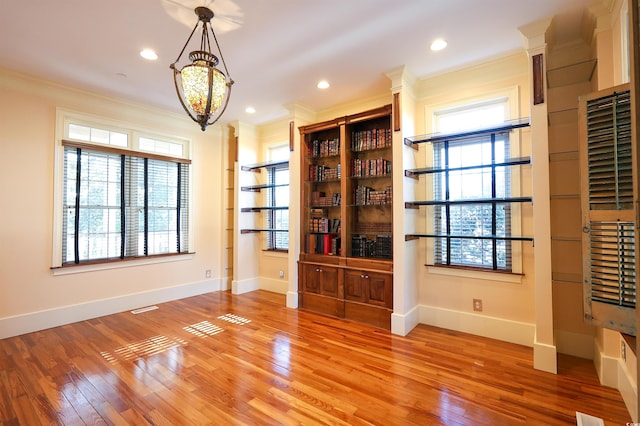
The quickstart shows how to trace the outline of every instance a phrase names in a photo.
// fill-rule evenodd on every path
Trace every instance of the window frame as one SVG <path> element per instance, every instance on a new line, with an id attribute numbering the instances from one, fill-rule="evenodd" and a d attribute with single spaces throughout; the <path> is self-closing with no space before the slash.
<path id="1" fill-rule="evenodd" d="M 434 134 L 438 132 L 438 120 L 440 116 L 452 112 L 459 112 L 465 109 L 489 105 L 495 103 L 503 103 L 505 107 L 505 122 L 519 116 L 519 89 L 517 85 L 507 88 L 462 99 L 442 102 L 425 106 L 425 122 L 427 134 Z M 436 274 L 467 277 L 497 281 L 520 282 L 522 274 L 522 241 L 511 241 L 511 271 L 494 270 L 489 268 L 451 265 L 443 265 L 435 263 L 435 256 L 436 242 L 432 239 L 426 239 L 426 265 L 428 272 Z M 511 206 L 511 232 L 516 235 L 521 234 L 522 221 L 521 206 L 514 202 Z M 519 131 L 509 135 L 510 157 L 519 157 L 523 149 L 521 137 Z M 522 178 L 520 168 L 516 167 L 511 172 L 511 194 L 515 197 L 520 195 L 521 180 Z M 434 232 L 434 219 L 429 211 L 423 215 L 424 225 L 428 232 Z M 424 159 L 426 166 L 431 166 L 433 157 L 433 147 L 428 143 Z M 433 181 L 428 181 L 426 188 L 426 199 L 433 199 Z"/>
<path id="2" fill-rule="evenodd" d="M 496 272 L 511 272 L 512 247 L 510 242 L 493 239 L 480 240 L 452 238 L 434 238 L 434 265 L 440 266 L 484 269 Z M 467 235 L 469 230 L 454 230 L 454 227 L 469 225 L 468 221 L 461 219 L 469 210 L 480 211 L 483 218 L 481 221 L 482 235 L 489 229 L 490 235 L 511 234 L 511 203 L 473 204 L 432 206 L 434 234 L 442 234 Z M 471 171 L 451 171 L 435 174 L 433 178 L 434 188 L 438 188 L 439 195 L 433 199 L 445 201 L 461 201 L 469 199 L 510 197 L 512 188 L 510 184 L 512 171 L 510 166 L 486 167 L 471 170 L 474 177 L 479 177 L 481 183 L 486 179 L 489 183 L 488 188 L 480 188 L 482 194 L 478 197 L 467 198 L 463 193 L 469 182 L 473 177 L 463 176 Z M 434 161 L 436 168 L 441 169 L 455 153 L 468 147 L 477 147 L 484 152 L 488 145 L 492 163 L 499 162 L 495 158 L 510 158 L 510 139 L 508 135 L 496 133 L 454 141 L 447 140 L 433 143 L 435 156 Z M 474 262 L 464 262 L 465 253 L 479 256 L 481 264 Z M 479 253 L 463 249 L 474 242 L 481 245 Z M 498 232 L 502 221 L 499 220 L 501 208 L 505 210 L 503 232 Z M 461 258 L 454 254 L 454 247 L 459 247 Z M 505 259 L 499 260 L 499 253 L 504 253 Z M 487 245 L 491 254 L 487 260 Z M 456 186 L 455 181 L 460 179 L 460 184 Z M 502 145 L 502 150 L 496 149 Z M 491 163 L 483 162 L 483 165 Z"/>
<path id="3" fill-rule="evenodd" d="M 191 164 L 191 144 L 189 139 L 172 136 L 167 136 L 135 126 L 128 124 L 72 111 L 61 108 L 56 108 L 56 122 L 54 156 L 54 195 L 52 253 L 51 268 L 54 275 L 59 275 L 148 264 L 168 262 L 192 259 L 194 254 L 193 207 L 193 196 L 189 197 L 187 219 L 189 223 L 188 230 L 189 251 L 181 253 L 165 253 L 146 256 L 109 259 L 81 262 L 77 264 L 63 264 L 62 251 L 63 223 L 64 213 L 63 209 L 65 144 L 83 146 L 88 149 L 94 148 L 100 151 L 124 153 L 131 156 Z M 70 123 L 94 128 L 127 134 L 127 147 L 71 138 L 68 131 Z M 176 144 L 182 146 L 182 157 L 169 156 L 139 149 L 138 142 L 140 137 Z M 187 184 L 190 195 L 193 191 L 193 171 L 191 168 Z"/>

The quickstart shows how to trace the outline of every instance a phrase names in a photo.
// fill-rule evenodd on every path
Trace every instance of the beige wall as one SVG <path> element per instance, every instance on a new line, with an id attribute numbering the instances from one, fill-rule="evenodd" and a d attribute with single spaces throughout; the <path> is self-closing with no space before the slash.
<path id="1" fill-rule="evenodd" d="M 261 250 L 259 259 L 261 286 L 262 289 L 273 291 L 284 294 L 287 290 L 287 285 L 289 277 L 288 264 L 288 253 L 280 253 Z M 267 157 L 268 149 L 272 147 L 289 144 L 289 127 L 288 120 L 280 120 L 260 127 L 260 153 L 261 161 L 267 161 Z M 261 248 L 266 247 L 266 234 L 262 233 L 260 236 L 260 244 Z M 292 161 L 297 153 L 291 152 L 290 155 Z M 298 238 L 298 236 L 290 234 L 290 239 Z M 284 273 L 284 278 L 280 278 L 280 270 Z M 291 216 L 290 210 L 290 222 L 297 218 Z M 266 201 L 262 201 L 262 205 L 266 205 Z M 290 199 L 293 200 L 294 198 L 290 193 Z"/>
<path id="2" fill-rule="evenodd" d="M 533 255 L 532 243 L 522 243 L 522 276 L 511 276 L 512 282 L 504 282 L 505 275 L 488 273 L 470 274 L 458 273 L 445 275 L 435 272 L 446 272 L 422 266 L 419 270 L 419 304 L 422 310 L 423 322 L 462 330 L 525 344 L 532 345 L 535 319 L 534 304 Z M 418 99 L 416 103 L 416 135 L 432 133 L 432 111 L 440 106 L 457 102 L 463 103 L 507 93 L 514 93 L 517 104 L 511 118 L 529 117 L 529 88 L 528 59 L 524 51 L 506 57 L 417 82 L 416 91 Z M 532 206 L 528 203 L 522 206 L 522 235 L 533 236 Z M 531 181 L 530 168 L 522 168 L 521 186 L 523 195 L 531 195 Z M 529 155 L 529 129 L 522 131 L 521 155 Z M 483 313 L 473 312 L 473 298 L 483 300 Z M 414 242 L 419 252 L 426 254 L 427 239 Z M 424 189 L 418 189 L 417 198 L 424 198 Z M 426 258 L 420 261 L 426 264 Z M 421 147 L 423 153 L 426 147 Z"/>
<path id="3" fill-rule="evenodd" d="M 0 239 L 0 338 L 37 329 L 218 289 L 223 272 L 221 264 L 221 212 L 217 207 L 222 204 L 222 143 L 219 130 L 213 128 L 204 133 L 185 116 L 149 109 L 123 101 L 103 97 L 19 75 L 0 69 L 0 145 L 3 151 L 0 160 L 0 176 L 3 182 L 0 192 L 2 201 Z M 54 276 L 52 270 L 54 174 L 56 107 L 128 124 L 158 133 L 190 139 L 192 147 L 192 224 L 194 237 L 190 249 L 196 253 L 171 262 Z M 211 270 L 211 279 L 205 279 L 205 270 Z"/>

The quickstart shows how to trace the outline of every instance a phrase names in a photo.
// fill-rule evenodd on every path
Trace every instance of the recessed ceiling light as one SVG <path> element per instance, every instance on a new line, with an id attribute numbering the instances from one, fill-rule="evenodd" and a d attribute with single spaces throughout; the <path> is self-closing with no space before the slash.
<path id="1" fill-rule="evenodd" d="M 158 56 L 153 50 L 149 49 L 142 49 L 144 50 L 140 51 L 140 56 L 148 60 L 154 60 L 158 59 Z"/>
<path id="2" fill-rule="evenodd" d="M 322 80 L 317 83 L 317 88 L 322 89 L 326 89 L 330 87 L 330 83 L 325 80 Z"/>
<path id="3" fill-rule="evenodd" d="M 442 50 L 447 46 L 447 42 L 445 40 L 441 39 L 435 39 L 437 40 L 433 41 L 430 47 L 431 50 L 433 51 L 437 51 Z"/>
<path id="4" fill-rule="evenodd" d="M 256 109 L 253 107 L 250 106 L 245 109 L 245 111 L 246 113 L 253 114 L 256 112 Z"/>

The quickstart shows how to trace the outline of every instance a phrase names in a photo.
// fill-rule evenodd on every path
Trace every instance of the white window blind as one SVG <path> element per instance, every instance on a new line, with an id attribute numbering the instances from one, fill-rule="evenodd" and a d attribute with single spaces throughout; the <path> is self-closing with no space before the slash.
<path id="1" fill-rule="evenodd" d="M 149 156 L 125 150 L 80 144 L 64 141 L 62 252 L 62 265 L 188 252 L 189 248 L 189 166 L 188 161 Z"/>
<path id="2" fill-rule="evenodd" d="M 511 157 L 509 133 L 491 133 L 476 136 L 442 141 L 433 144 L 431 165 L 446 172 L 433 175 L 433 199 L 445 203 L 431 207 L 434 234 L 449 236 L 445 238 L 435 238 L 433 242 L 433 264 L 438 265 L 472 267 L 512 271 L 512 242 L 495 238 L 511 236 L 512 205 L 507 202 L 479 202 L 477 201 L 512 197 L 511 165 L 499 166 Z M 507 117 L 506 104 L 504 98 L 437 111 L 434 115 L 437 131 L 442 134 L 454 134 L 504 123 Z"/>

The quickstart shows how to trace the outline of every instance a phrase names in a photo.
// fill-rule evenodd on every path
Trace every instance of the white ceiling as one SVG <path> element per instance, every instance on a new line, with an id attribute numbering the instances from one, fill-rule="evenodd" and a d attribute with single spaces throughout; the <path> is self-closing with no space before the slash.
<path id="1" fill-rule="evenodd" d="M 295 103 L 317 110 L 382 93 L 391 88 L 385 72 L 405 64 L 418 79 L 522 49 L 522 41 L 517 27 L 554 16 L 557 41 L 576 39 L 585 7 L 595 0 L 213 0 L 0 0 L 0 66 L 106 95 L 121 97 L 167 109 L 182 111 L 176 96 L 169 64 L 174 61 L 198 19 L 192 11 L 195 6 L 206 5 L 215 12 L 214 27 L 238 24 L 236 29 L 217 34 L 231 76 L 235 81 L 229 106 L 221 121 L 241 120 L 257 124 L 287 116 L 285 105 Z M 437 37 L 445 38 L 450 45 L 443 52 L 431 52 L 428 45 Z M 160 56 L 156 62 L 140 59 L 139 50 L 152 47 Z M 171 17 L 167 6 L 180 10 L 186 25 Z M 322 92 L 314 86 L 319 79 L 330 80 L 331 88 Z M 249 116 L 244 110 L 250 104 L 258 113 Z"/>

